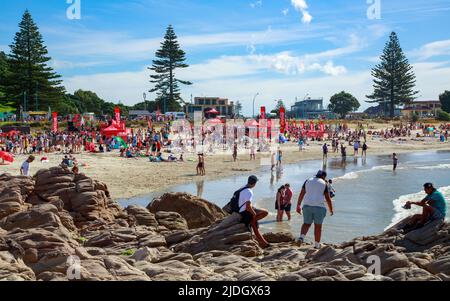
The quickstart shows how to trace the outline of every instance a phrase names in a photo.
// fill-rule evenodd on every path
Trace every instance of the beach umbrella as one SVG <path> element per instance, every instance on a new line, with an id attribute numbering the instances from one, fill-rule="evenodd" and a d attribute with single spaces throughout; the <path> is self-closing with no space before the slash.
<path id="1" fill-rule="evenodd" d="M 12 163 L 14 162 L 14 156 L 11 154 L 7 152 L 1 151 L 0 152 L 0 159 L 4 159 L 2 160 Z"/>

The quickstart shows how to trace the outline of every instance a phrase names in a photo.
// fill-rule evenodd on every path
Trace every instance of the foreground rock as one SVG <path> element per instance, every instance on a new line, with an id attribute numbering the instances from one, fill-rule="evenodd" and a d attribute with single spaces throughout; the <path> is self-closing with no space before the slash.
<path id="1" fill-rule="evenodd" d="M 320 250 L 312 249 L 310 245 L 297 246 L 291 233 L 265 233 L 265 237 L 271 244 L 270 248 L 262 250 L 246 227 L 241 224 L 239 215 L 226 216 L 219 208 L 195 197 L 184 194 L 168 194 L 152 203 L 150 210 L 137 206 L 131 206 L 123 210 L 111 198 L 106 186 L 83 175 L 74 175 L 63 167 L 39 171 L 33 179 L 0 175 L 0 280 L 26 280 L 145 281 L 189 281 L 196 280 L 217 281 L 446 281 L 450 280 L 450 224 L 432 223 L 421 229 L 404 234 L 398 230 L 406 220 L 378 236 L 356 238 L 352 241 L 336 245 L 326 245 Z M 381 265 L 374 265 L 378 259 Z"/>
<path id="2" fill-rule="evenodd" d="M 162 211 L 167 212 L 174 212 L 178 213 L 186 219 L 189 229 L 193 229 L 207 227 L 218 221 L 223 219 L 227 215 L 221 208 L 202 199 L 185 193 L 166 193 L 149 204 L 147 208 L 150 212 L 154 213 Z"/>

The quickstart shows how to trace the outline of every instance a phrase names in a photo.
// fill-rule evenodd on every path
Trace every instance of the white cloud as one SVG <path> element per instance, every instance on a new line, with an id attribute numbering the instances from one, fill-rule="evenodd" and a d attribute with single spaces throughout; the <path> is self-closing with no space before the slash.
<path id="1" fill-rule="evenodd" d="M 308 6 L 305 0 L 291 0 L 291 2 L 295 9 L 300 10 L 304 10 L 308 9 Z"/>
<path id="2" fill-rule="evenodd" d="M 289 12 L 289 8 L 282 10 L 282 14 L 285 16 L 287 16 Z"/>
<path id="3" fill-rule="evenodd" d="M 291 3 L 294 8 L 295 9 L 300 12 L 302 13 L 302 23 L 306 24 L 310 24 L 313 18 L 312 16 L 307 9 L 308 9 L 308 5 L 305 0 L 291 0 Z"/>
<path id="4" fill-rule="evenodd" d="M 100 58 L 104 61 L 117 62 L 117 60 L 124 61 L 135 61 L 148 59 L 160 47 L 161 37 L 155 38 L 135 38 L 128 34 L 117 32 L 89 31 L 81 31 L 67 32 L 65 29 L 60 31 L 53 29 L 48 33 L 57 37 L 58 43 L 48 45 L 55 57 L 64 57 L 66 61 L 68 57 L 82 57 L 85 59 L 92 59 L 96 61 Z M 225 32 L 209 34 L 189 35 L 179 35 L 179 41 L 182 47 L 187 51 L 192 51 L 196 49 L 205 50 L 205 47 L 227 47 L 242 46 L 246 47 L 260 45 L 280 44 L 295 41 L 299 41 L 322 36 L 324 35 L 323 28 L 316 28 L 314 31 L 295 28 L 279 29 L 274 30 L 270 29 L 259 31 Z"/>
<path id="5" fill-rule="evenodd" d="M 420 49 L 411 52 L 412 56 L 416 57 L 422 60 L 427 59 L 438 56 L 449 56 L 450 54 L 450 40 L 443 40 L 441 41 L 437 41 L 423 45 Z"/>
<path id="6" fill-rule="evenodd" d="M 262 0 L 257 1 L 252 3 L 250 3 L 250 7 L 253 8 L 261 7 L 263 3 Z"/>

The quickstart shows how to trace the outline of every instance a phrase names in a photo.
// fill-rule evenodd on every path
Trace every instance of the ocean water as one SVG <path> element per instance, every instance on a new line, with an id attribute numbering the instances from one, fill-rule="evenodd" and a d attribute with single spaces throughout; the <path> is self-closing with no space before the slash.
<path id="1" fill-rule="evenodd" d="M 425 195 L 422 189 L 424 182 L 432 182 L 450 201 L 450 151 L 435 151 L 399 155 L 399 166 L 395 173 L 392 169 L 392 161 L 390 156 L 369 156 L 366 160 L 350 157 L 344 162 L 340 159 L 330 159 L 326 166 L 329 176 L 334 182 L 334 187 L 337 193 L 334 199 L 335 215 L 326 219 L 324 224 L 323 241 L 333 243 L 346 241 L 359 236 L 379 234 L 391 225 L 412 214 L 419 212 L 418 207 L 411 210 L 403 210 L 403 206 L 408 200 L 415 201 L 420 201 Z M 294 192 L 294 209 L 303 183 L 309 178 L 315 175 L 318 170 L 324 168 L 322 161 L 307 161 L 296 164 L 286 165 L 276 171 L 271 172 L 269 167 L 263 166 L 260 171 L 256 174 L 260 180 L 254 191 L 256 206 L 270 210 L 270 216 L 260 224 L 262 232 L 277 231 L 289 231 L 298 237 L 303 220 L 293 209 L 291 222 L 276 223 L 275 198 L 277 189 L 282 185 L 289 183 Z M 154 198 L 159 196 L 166 192 L 187 192 L 204 198 L 222 207 L 229 201 L 234 191 L 244 186 L 249 175 L 245 175 L 211 181 L 202 181 L 177 186 L 142 197 L 118 201 L 123 206 L 134 204 L 145 206 Z M 308 240 L 313 240 L 312 231 L 308 236 Z"/>

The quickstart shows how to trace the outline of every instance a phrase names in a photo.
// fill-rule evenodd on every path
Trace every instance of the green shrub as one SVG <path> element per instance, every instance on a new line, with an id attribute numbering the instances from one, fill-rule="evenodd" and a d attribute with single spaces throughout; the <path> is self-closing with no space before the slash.
<path id="1" fill-rule="evenodd" d="M 437 116 L 438 114 L 437 119 L 440 121 L 450 121 L 450 114 L 444 111 L 440 110 L 439 109 Z"/>
<path id="2" fill-rule="evenodd" d="M 125 250 L 122 254 L 124 256 L 133 256 L 135 254 L 136 250 L 137 249 L 129 249 Z"/>

